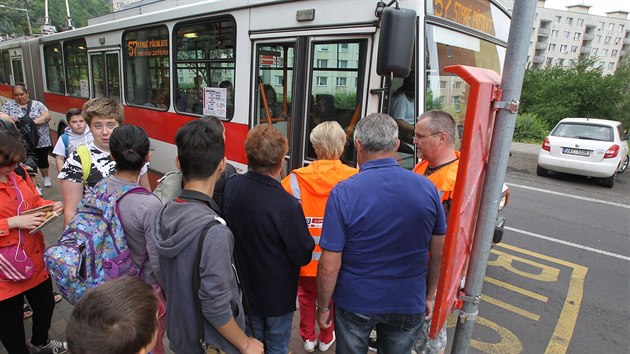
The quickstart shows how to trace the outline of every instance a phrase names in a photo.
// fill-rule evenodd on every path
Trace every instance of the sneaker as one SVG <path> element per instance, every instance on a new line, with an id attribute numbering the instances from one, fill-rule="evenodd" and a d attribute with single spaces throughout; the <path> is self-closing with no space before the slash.
<path id="1" fill-rule="evenodd" d="M 374 330 L 372 330 L 369 337 L 368 344 L 368 349 L 373 352 L 377 352 L 377 338 L 376 331 Z"/>
<path id="2" fill-rule="evenodd" d="M 52 186 L 51 179 L 50 177 L 44 177 L 43 179 L 43 183 L 45 187 L 50 187 Z"/>
<path id="3" fill-rule="evenodd" d="M 307 341 L 304 341 L 304 350 L 309 353 L 314 352 L 315 348 L 315 347 L 317 344 L 317 340 L 313 341 L 309 340 L 305 340 Z"/>
<path id="4" fill-rule="evenodd" d="M 335 341 L 336 339 L 335 333 L 333 330 L 333 337 L 331 341 L 329 343 L 325 343 L 321 341 L 320 342 L 318 346 L 319 351 L 325 352 L 326 351 L 330 348 Z"/>
<path id="5" fill-rule="evenodd" d="M 30 341 L 27 341 L 27 346 L 31 354 L 39 353 L 44 354 L 60 354 L 67 353 L 68 349 L 67 342 L 53 340 L 49 340 L 48 345 L 35 346 L 30 343 Z"/>

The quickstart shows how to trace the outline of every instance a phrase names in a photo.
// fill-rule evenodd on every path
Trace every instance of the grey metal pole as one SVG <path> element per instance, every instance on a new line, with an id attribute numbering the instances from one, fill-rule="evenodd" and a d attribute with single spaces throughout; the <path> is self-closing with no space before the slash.
<path id="1" fill-rule="evenodd" d="M 28 9 L 24 9 L 24 11 L 26 12 L 27 22 L 28 24 L 29 36 L 31 36 L 32 38 L 33 34 L 31 26 L 30 19 L 28 12 Z"/>
<path id="2" fill-rule="evenodd" d="M 503 182 L 505 177 L 518 106 L 526 64 L 528 48 L 532 30 L 537 2 L 529 0 L 515 0 L 514 5 L 502 78 L 501 87 L 503 91 L 502 102 L 497 103 L 495 107 L 500 108 L 497 114 L 492 135 L 492 144 L 490 149 L 489 158 L 482 194 L 481 203 L 464 292 L 462 313 L 460 313 L 453 342 L 452 353 L 467 353 L 470 343 L 474 326 L 478 312 L 479 304 L 491 246 L 492 238 L 498 211 Z"/>

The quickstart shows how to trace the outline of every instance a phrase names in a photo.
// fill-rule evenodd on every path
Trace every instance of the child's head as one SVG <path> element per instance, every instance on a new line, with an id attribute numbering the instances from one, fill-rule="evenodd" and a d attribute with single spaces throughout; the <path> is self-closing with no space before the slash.
<path id="1" fill-rule="evenodd" d="M 89 126 L 94 140 L 94 144 L 100 149 L 104 151 L 109 151 L 109 139 L 112 132 L 115 128 L 123 124 L 123 119 L 124 113 L 122 105 L 118 102 L 105 97 L 91 99 L 83 105 L 82 114 Z"/>
<path id="2" fill-rule="evenodd" d="M 123 277 L 106 282 L 87 292 L 74 307 L 66 331 L 69 351 L 74 354 L 83 354 L 92 353 L 96 350 L 103 353 L 118 354 L 141 353 L 147 353 L 154 347 L 157 337 L 157 321 L 158 300 L 153 290 L 145 283 L 137 278 Z"/>
<path id="3" fill-rule="evenodd" d="M 67 111 L 66 116 L 67 121 L 73 133 L 77 134 L 81 134 L 85 133 L 87 125 L 83 116 L 80 109 L 72 108 Z"/>
<path id="4" fill-rule="evenodd" d="M 182 172 L 184 181 L 197 180 L 205 179 L 213 175 L 224 159 L 224 147 L 223 130 L 221 125 L 212 124 L 204 120 L 193 120 L 181 127 L 176 133 L 175 140 L 178 152 L 178 156 L 179 166 Z"/>
<path id="5" fill-rule="evenodd" d="M 115 129 L 111 134 L 109 143 L 110 153 L 116 164 L 116 171 L 140 171 L 149 157 L 150 145 L 149 139 L 144 129 L 133 125 L 124 125 Z"/>

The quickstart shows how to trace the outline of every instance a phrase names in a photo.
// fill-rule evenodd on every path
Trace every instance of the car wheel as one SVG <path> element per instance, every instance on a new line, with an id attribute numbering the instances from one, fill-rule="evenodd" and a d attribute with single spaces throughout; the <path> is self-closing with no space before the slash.
<path id="1" fill-rule="evenodd" d="M 539 165 L 537 165 L 536 172 L 538 176 L 540 176 L 544 177 L 548 176 L 548 170 L 543 168 Z"/>
<path id="2" fill-rule="evenodd" d="M 603 178 L 601 181 L 601 184 L 606 187 L 611 188 L 614 186 L 616 178 L 617 173 L 615 172 L 613 175 L 607 178 Z"/>
<path id="3" fill-rule="evenodd" d="M 625 160 L 621 163 L 617 172 L 619 173 L 623 173 L 627 168 L 630 161 L 630 156 L 626 156 Z"/>

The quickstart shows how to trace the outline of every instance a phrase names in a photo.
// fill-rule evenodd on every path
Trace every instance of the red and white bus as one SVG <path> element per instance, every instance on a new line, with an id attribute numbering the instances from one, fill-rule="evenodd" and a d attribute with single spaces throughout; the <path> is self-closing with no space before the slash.
<path id="1" fill-rule="evenodd" d="M 399 152 L 400 164 L 411 169 L 416 160 L 412 139 L 414 118 L 427 109 L 440 108 L 453 113 L 460 128 L 464 126 L 467 98 L 467 83 L 442 69 L 446 66 L 460 64 L 491 69 L 502 74 L 511 15 L 495 0 L 402 0 L 389 3 L 373 0 L 315 0 L 293 1 L 271 0 L 225 0 L 207 1 L 165 0 L 92 19 L 87 27 L 56 34 L 0 42 L 0 100 L 12 99 L 11 84 L 22 81 L 26 83 L 32 98 L 43 101 L 52 113 L 51 132 L 54 138 L 66 127 L 65 112 L 71 107 L 79 108 L 90 98 L 106 96 L 120 101 L 125 106 L 125 123 L 138 125 L 146 129 L 156 149 L 150 165 L 153 179 L 174 168 L 174 135 L 179 126 L 206 113 L 224 118 L 226 129 L 226 157 L 242 171 L 248 167 L 243 143 L 249 128 L 261 123 L 271 123 L 288 137 L 290 146 L 285 165 L 285 173 L 316 159 L 308 138 L 311 129 L 320 121 L 336 120 L 350 133 L 358 118 L 373 112 L 388 112 L 400 121 L 402 145 Z M 410 72 L 408 79 L 376 70 L 384 62 L 406 60 L 398 49 L 412 43 L 409 56 Z M 384 26 L 379 15 L 385 7 L 412 15 L 411 27 Z M 342 161 L 355 166 L 356 154 L 350 138 Z M 395 104 L 404 93 L 407 97 L 406 104 Z M 407 113 L 401 113 L 401 106 L 407 106 Z"/>

